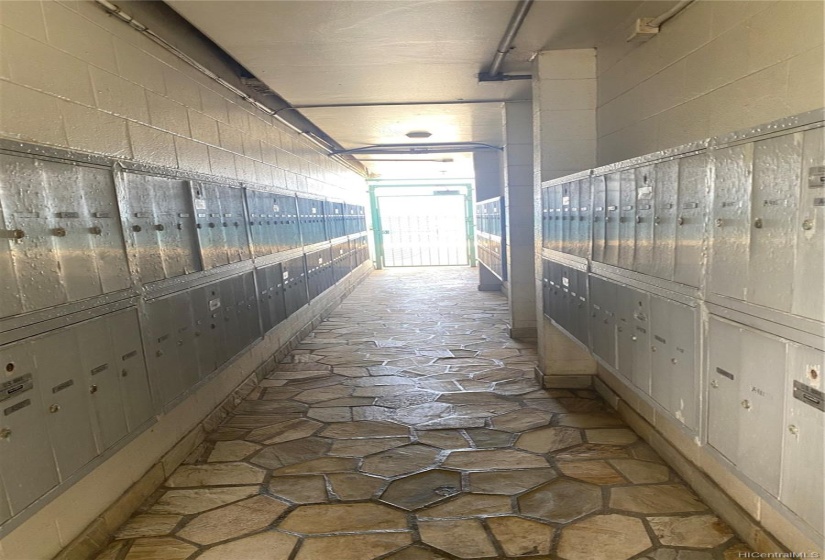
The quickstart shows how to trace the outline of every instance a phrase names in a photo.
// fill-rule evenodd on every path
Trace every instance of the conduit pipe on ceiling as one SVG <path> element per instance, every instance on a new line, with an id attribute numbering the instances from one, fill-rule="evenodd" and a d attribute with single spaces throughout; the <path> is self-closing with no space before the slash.
<path id="1" fill-rule="evenodd" d="M 513 42 L 529 11 L 533 4 L 534 0 L 519 0 L 519 1 L 500 41 L 488 70 L 479 74 L 478 78 L 480 82 L 489 81 L 501 81 L 525 79 L 532 79 L 531 75 L 505 75 L 501 73 L 501 68 L 505 58 L 512 46 Z"/>
<path id="2" fill-rule="evenodd" d="M 662 24 L 666 22 L 682 11 L 696 0 L 680 0 L 674 7 L 652 20 L 648 24 L 650 27 L 659 28 Z"/>
<path id="3" fill-rule="evenodd" d="M 216 74 L 167 41 L 113 3 L 106 0 L 95 0 L 104 10 L 132 27 L 172 54 L 266 114 L 271 116 L 297 133 L 305 137 L 328 154 L 360 175 L 365 176 L 365 169 L 357 167 L 345 158 L 339 156 L 336 151 L 344 148 L 327 140 L 315 132 L 301 129 L 279 115 L 280 110 L 274 110 L 263 104 Z M 290 104 L 274 92 L 272 92 L 287 108 L 291 108 Z M 325 134 L 319 129 L 320 134 Z"/>

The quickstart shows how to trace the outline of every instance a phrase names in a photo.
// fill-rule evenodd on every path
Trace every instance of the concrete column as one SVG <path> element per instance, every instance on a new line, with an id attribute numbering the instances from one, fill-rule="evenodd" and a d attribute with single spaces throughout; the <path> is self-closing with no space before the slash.
<path id="1" fill-rule="evenodd" d="M 592 375 L 596 374 L 596 362 L 589 353 L 552 324 L 542 313 L 541 218 L 540 187 L 542 182 L 596 166 L 596 49 L 574 49 L 540 52 L 534 61 L 533 75 L 534 203 L 535 266 L 535 288 L 538 338 L 538 368 L 545 387 L 581 387 L 590 385 Z"/>
<path id="2" fill-rule="evenodd" d="M 480 201 L 503 195 L 504 184 L 502 173 L 502 156 L 500 151 L 482 151 L 473 153 L 473 158 L 475 178 L 475 200 Z M 479 281 L 478 289 L 482 291 L 502 291 L 502 281 L 482 265 L 478 265 Z"/>
<path id="3" fill-rule="evenodd" d="M 536 337 L 536 303 L 534 286 L 535 278 L 534 262 L 533 143 L 532 102 L 519 102 L 505 103 L 503 113 L 503 128 L 505 144 L 504 159 L 504 184 L 506 227 L 507 267 L 508 272 L 506 287 L 509 303 L 510 337 L 518 339 Z"/>

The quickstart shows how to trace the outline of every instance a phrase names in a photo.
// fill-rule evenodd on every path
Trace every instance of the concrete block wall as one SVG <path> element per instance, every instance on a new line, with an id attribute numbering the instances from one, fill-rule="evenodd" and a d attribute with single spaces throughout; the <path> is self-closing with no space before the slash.
<path id="1" fill-rule="evenodd" d="M 326 155 L 315 144 L 221 86 L 124 23 L 108 15 L 92 1 L 29 0 L 0 2 L 0 136 L 213 175 L 325 196 L 350 197 L 366 190 L 363 178 Z M 210 46 L 178 37 L 192 33 L 188 28 L 180 30 L 173 36 L 186 44 L 186 54 L 241 85 L 228 64 L 218 59 Z M 151 3 L 121 2 L 120 7 L 151 27 L 158 15 L 152 12 Z"/>
<path id="2" fill-rule="evenodd" d="M 108 156 L 148 164 L 208 174 L 322 196 L 367 200 L 364 178 L 330 158 L 314 144 L 152 42 L 126 24 L 110 16 L 92 1 L 0 1 L 0 137 Z M 0 560 L 50 559 L 90 527 L 97 528 L 93 538 L 102 538 L 100 517 L 111 504 L 124 503 L 116 515 L 107 514 L 112 529 L 128 516 L 127 508 L 139 505 L 141 498 L 122 498 L 133 483 L 140 493 L 163 480 L 188 452 L 169 452 L 197 445 L 191 434 L 217 409 L 225 408 L 228 399 L 280 350 L 287 347 L 361 279 L 372 265 L 367 264 L 272 331 L 120 451 L 0 540 Z M 172 16 L 160 3 L 118 2 L 119 6 L 231 83 L 241 86 L 233 66 L 208 42 Z M 77 550 L 90 546 L 86 541 Z"/>
<path id="3" fill-rule="evenodd" d="M 825 4 L 819 1 L 766 1 L 698 0 L 661 27 L 659 34 L 646 43 L 627 42 L 632 22 L 639 17 L 657 17 L 664 9 L 661 2 L 643 2 L 626 21 L 620 24 L 597 45 L 598 166 L 759 124 L 790 115 L 822 107 L 825 91 L 823 87 Z"/>

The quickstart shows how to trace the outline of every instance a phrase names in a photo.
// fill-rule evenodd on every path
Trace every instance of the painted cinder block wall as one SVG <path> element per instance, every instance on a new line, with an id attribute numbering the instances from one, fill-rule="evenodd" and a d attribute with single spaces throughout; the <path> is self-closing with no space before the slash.
<path id="1" fill-rule="evenodd" d="M 335 162 L 312 143 L 188 65 L 90 1 L 4 1 L 0 2 L 0 137 L 212 175 L 323 196 L 366 201 L 365 180 L 345 166 Z M 145 486 L 160 483 L 203 436 L 202 421 L 275 352 L 313 320 L 316 312 L 305 307 L 168 413 L 161 416 L 158 422 L 0 541 L 0 558 L 7 560 L 30 560 L 53 557 L 93 522 L 135 482 Z M 237 87 L 243 87 L 231 62 L 187 25 L 158 11 L 167 7 L 153 3 L 118 2 L 119 6 L 214 72 Z M 355 275 L 319 298 L 316 311 L 333 304 L 358 280 Z"/>

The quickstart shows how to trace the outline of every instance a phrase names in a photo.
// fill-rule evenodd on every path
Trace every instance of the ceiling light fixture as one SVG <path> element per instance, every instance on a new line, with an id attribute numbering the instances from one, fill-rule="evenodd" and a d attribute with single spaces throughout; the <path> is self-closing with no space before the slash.
<path id="1" fill-rule="evenodd" d="M 411 131 L 406 134 L 407 138 L 416 139 L 428 138 L 432 136 L 431 132 L 425 131 Z"/>

